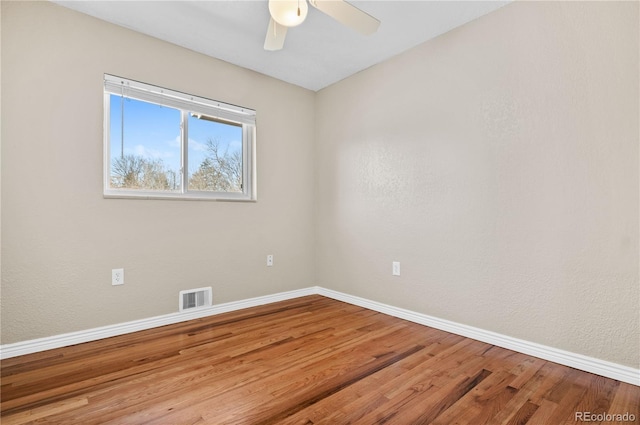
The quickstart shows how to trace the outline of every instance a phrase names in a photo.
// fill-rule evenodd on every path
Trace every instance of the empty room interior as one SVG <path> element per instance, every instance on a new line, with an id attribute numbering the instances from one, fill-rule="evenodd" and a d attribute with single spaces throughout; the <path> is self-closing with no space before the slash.
<path id="1" fill-rule="evenodd" d="M 1 422 L 76 424 L 491 424 L 640 423 L 640 9 L 638 1 L 450 1 L 373 1 L 295 0 L 299 25 L 278 20 L 278 1 L 53 2 L 1 1 Z"/>

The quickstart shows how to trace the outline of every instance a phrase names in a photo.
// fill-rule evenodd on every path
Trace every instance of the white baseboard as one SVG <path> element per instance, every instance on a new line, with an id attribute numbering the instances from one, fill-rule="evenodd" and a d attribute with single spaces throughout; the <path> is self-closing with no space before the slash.
<path id="1" fill-rule="evenodd" d="M 91 341 L 219 314 L 315 294 L 324 296 L 413 322 L 501 347 L 588 372 L 640 386 L 640 370 L 610 362 L 511 337 L 485 330 L 434 317 L 321 287 L 316 286 L 296 290 L 221 304 L 185 313 L 175 313 L 119 324 L 10 344 L 0 345 L 0 359 L 8 358 Z"/>
<path id="2" fill-rule="evenodd" d="M 9 344 L 0 345 L 0 359 L 4 359 L 18 356 L 82 343 L 172 324 L 219 314 L 310 295 L 317 294 L 315 287 L 301 289 L 215 305 L 191 311 L 174 313 L 123 323 L 47 337 Z"/>
<path id="3" fill-rule="evenodd" d="M 332 290 L 318 287 L 317 293 L 324 296 L 420 324 L 487 343 L 529 355 L 584 371 L 640 386 L 640 370 L 610 362 L 531 342 L 507 336 L 493 332 L 411 311 Z"/>

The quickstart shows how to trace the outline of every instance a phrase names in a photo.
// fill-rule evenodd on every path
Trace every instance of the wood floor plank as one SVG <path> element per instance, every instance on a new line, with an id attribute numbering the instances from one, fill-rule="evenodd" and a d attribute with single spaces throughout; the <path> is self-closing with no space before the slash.
<path id="1" fill-rule="evenodd" d="M 383 394 L 398 386 L 400 382 L 407 384 L 410 378 L 423 375 L 425 370 L 432 371 L 429 361 L 446 348 L 442 341 L 454 340 L 458 342 L 461 338 L 451 339 L 449 334 L 439 332 L 432 334 L 432 337 L 424 340 L 426 347 L 419 352 L 401 360 L 392 367 L 386 368 L 355 383 L 351 386 L 318 402 L 314 405 L 280 422 L 282 425 L 302 423 L 349 423 L 359 419 L 372 409 L 387 402 L 388 398 Z M 420 383 L 414 382 L 409 385 L 420 385 Z"/>
<path id="2" fill-rule="evenodd" d="M 631 416 L 635 417 L 637 422 L 640 423 L 640 391 L 638 391 L 638 387 L 627 383 L 619 383 L 613 399 L 607 413 Z"/>
<path id="3" fill-rule="evenodd" d="M 489 424 L 496 425 L 573 423 L 576 410 L 593 412 L 630 413 L 640 417 L 640 388 L 427 327 L 320 296 L 309 296 L 59 349 L 0 361 L 1 419 L 3 424 L 212 424 L 289 425 L 332 424 Z"/>
<path id="4" fill-rule="evenodd" d="M 489 422 L 492 423 L 500 423 L 508 425 L 523 425 L 529 422 L 531 418 L 535 413 L 539 407 L 539 406 L 527 401 L 526 403 L 522 404 L 518 410 L 512 415 L 508 417 L 508 421 L 504 422 Z"/>
<path id="5" fill-rule="evenodd" d="M 441 415 L 431 423 L 435 425 L 447 425 L 453 423 L 457 423 L 461 424 L 468 423 L 480 425 L 488 423 L 507 403 L 514 395 L 518 391 L 508 385 L 515 379 L 514 375 L 505 370 L 501 370 L 493 373 L 462 397 Z M 460 414 L 464 412 L 464 416 Z"/>
<path id="6" fill-rule="evenodd" d="M 518 389 L 516 387 L 521 384 L 520 375 L 510 382 L 509 386 L 518 390 L 514 396 L 488 423 L 495 425 L 502 424 L 511 424 L 526 423 L 535 412 L 539 406 L 531 402 L 531 396 L 545 383 L 547 376 L 546 371 L 542 366 L 547 362 L 541 361 L 543 365 L 536 370 L 535 374 Z"/>
<path id="7" fill-rule="evenodd" d="M 17 425 L 29 423 L 37 420 L 55 415 L 59 413 L 77 408 L 88 404 L 88 400 L 84 397 L 73 397 L 60 402 L 50 403 L 41 407 L 29 410 L 23 411 L 19 413 L 2 418 L 2 425 Z"/>
<path id="8" fill-rule="evenodd" d="M 576 406 L 574 411 L 583 412 L 607 412 L 613 400 L 615 392 L 617 391 L 620 382 L 595 375 L 586 383 L 586 390 L 585 394 Z"/>
<path id="9" fill-rule="evenodd" d="M 524 360 L 509 371 L 517 377 L 510 383 L 511 388 L 520 389 L 524 385 L 530 381 L 542 367 L 545 363 L 547 362 L 541 359 L 529 357 L 525 357 Z"/>

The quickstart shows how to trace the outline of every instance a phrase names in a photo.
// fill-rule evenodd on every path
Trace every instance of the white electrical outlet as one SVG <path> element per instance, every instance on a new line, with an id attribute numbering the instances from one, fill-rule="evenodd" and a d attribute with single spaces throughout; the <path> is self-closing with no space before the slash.
<path id="1" fill-rule="evenodd" d="M 395 276 L 400 276 L 400 262 L 398 262 L 394 261 L 393 263 L 392 261 L 392 275 Z"/>
<path id="2" fill-rule="evenodd" d="M 273 255 L 267 255 L 267 260 L 266 265 L 269 267 L 273 266 L 273 264 L 274 260 Z"/>
<path id="3" fill-rule="evenodd" d="M 124 269 L 120 268 L 121 269 L 112 269 L 112 285 L 123 285 L 124 283 Z"/>

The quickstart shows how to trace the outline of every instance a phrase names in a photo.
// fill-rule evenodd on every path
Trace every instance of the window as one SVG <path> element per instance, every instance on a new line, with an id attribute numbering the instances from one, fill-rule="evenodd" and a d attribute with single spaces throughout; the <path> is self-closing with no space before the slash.
<path id="1" fill-rule="evenodd" d="M 232 200 L 255 200 L 255 111 L 126 79 L 105 74 L 104 110 L 105 120 L 104 133 L 105 156 L 104 179 L 104 197 L 116 197 Z"/>

